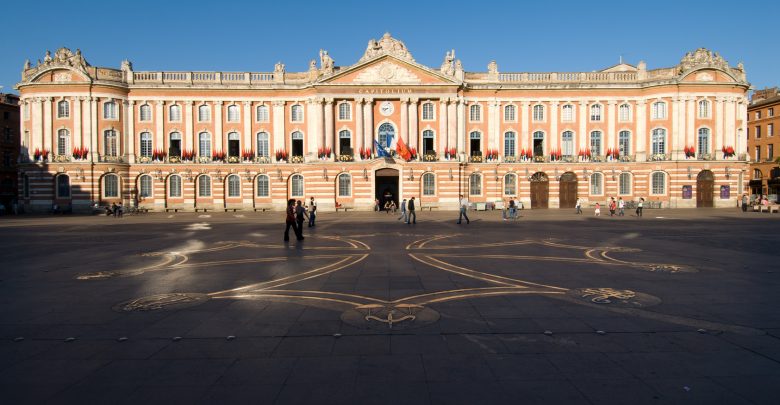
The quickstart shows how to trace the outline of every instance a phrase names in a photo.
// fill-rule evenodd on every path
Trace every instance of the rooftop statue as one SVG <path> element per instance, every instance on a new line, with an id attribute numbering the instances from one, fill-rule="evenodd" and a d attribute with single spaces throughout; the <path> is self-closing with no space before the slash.
<path id="1" fill-rule="evenodd" d="M 414 61 L 414 60 L 403 42 L 392 37 L 389 33 L 385 33 L 383 37 L 378 41 L 374 39 L 369 40 L 366 50 L 363 56 L 358 62 L 362 62 L 376 57 L 382 55 L 392 55 L 399 58 Z"/>

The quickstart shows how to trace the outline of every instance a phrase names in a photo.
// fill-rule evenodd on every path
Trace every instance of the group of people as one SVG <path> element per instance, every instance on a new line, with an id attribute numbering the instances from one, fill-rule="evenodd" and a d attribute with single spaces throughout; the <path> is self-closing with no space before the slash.
<path id="1" fill-rule="evenodd" d="M 124 212 L 124 209 L 121 202 L 119 204 L 115 203 L 112 203 L 111 206 L 106 206 L 105 209 L 105 215 L 107 216 L 122 217 Z"/>
<path id="2" fill-rule="evenodd" d="M 616 201 L 614 197 L 610 197 L 607 203 L 607 207 L 611 216 L 625 216 L 625 202 L 621 196 Z M 636 217 L 642 217 L 643 206 L 645 201 L 644 198 L 640 198 L 636 205 Z M 576 214 L 582 214 L 582 199 L 578 198 L 575 204 Z M 595 205 L 594 214 L 596 216 L 600 216 L 601 212 L 601 205 L 598 201 Z"/>
<path id="3" fill-rule="evenodd" d="M 416 224 L 416 218 L 415 197 L 412 197 L 408 200 L 404 198 L 400 205 L 401 214 L 396 220 L 401 220 L 407 224 Z"/>
<path id="4" fill-rule="evenodd" d="M 758 195 L 753 199 L 746 194 L 743 194 L 741 201 L 742 212 L 747 212 L 748 206 L 755 205 L 760 205 L 765 207 L 769 205 L 769 198 L 765 195 Z"/>
<path id="5" fill-rule="evenodd" d="M 310 201 L 308 205 L 304 206 L 301 200 L 289 199 L 287 204 L 286 213 L 286 228 L 284 234 L 284 241 L 289 242 L 289 232 L 291 227 L 292 227 L 297 240 L 302 241 L 304 240 L 303 231 L 303 226 L 304 220 L 308 220 L 308 227 L 312 227 L 316 226 L 315 220 L 316 216 L 317 205 L 313 197 L 310 197 Z"/>

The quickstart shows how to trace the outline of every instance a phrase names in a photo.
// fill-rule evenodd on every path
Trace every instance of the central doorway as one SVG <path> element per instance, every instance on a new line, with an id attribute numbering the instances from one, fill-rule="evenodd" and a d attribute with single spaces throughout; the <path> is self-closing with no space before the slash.
<path id="1" fill-rule="evenodd" d="M 697 188 L 696 193 L 697 207 L 713 207 L 714 194 L 714 175 L 712 171 L 708 170 L 702 170 L 697 177 Z"/>
<path id="2" fill-rule="evenodd" d="M 544 209 L 548 208 L 549 192 L 549 180 L 546 174 L 542 172 L 537 172 L 531 176 L 530 182 L 531 200 L 531 208 L 534 209 L 544 208 Z"/>
<path id="3" fill-rule="evenodd" d="M 387 201 L 394 201 L 397 207 L 399 204 L 399 171 L 395 169 L 387 168 L 376 170 L 375 175 L 375 197 L 379 202 L 382 209 Z"/>
<path id="4" fill-rule="evenodd" d="M 559 199 L 560 201 L 559 208 L 575 208 L 577 197 L 577 188 L 578 184 L 576 175 L 570 171 L 560 176 L 559 189 Z"/>

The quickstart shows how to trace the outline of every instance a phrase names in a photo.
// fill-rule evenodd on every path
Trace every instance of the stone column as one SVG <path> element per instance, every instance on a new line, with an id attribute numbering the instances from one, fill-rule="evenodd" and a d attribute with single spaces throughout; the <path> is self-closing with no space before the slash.
<path id="1" fill-rule="evenodd" d="M 90 144 L 89 148 L 92 162 L 96 162 L 99 161 L 99 157 L 102 152 L 98 150 L 100 145 L 98 141 L 99 133 L 98 122 L 99 118 L 98 113 L 99 99 L 96 97 L 89 97 L 90 108 L 89 106 L 90 114 L 89 120 L 90 130 Z"/>
<path id="2" fill-rule="evenodd" d="M 215 151 L 225 151 L 223 139 L 223 126 L 222 109 L 223 101 L 215 101 L 214 104 L 214 142 L 212 150 Z"/>
<path id="3" fill-rule="evenodd" d="M 447 142 L 448 138 L 447 131 L 448 127 L 447 106 L 448 101 L 445 98 L 440 101 L 439 128 L 439 135 L 438 133 L 439 146 L 437 149 L 438 153 L 443 156 L 445 150 L 448 146 Z"/>
<path id="4" fill-rule="evenodd" d="M 453 99 L 450 99 L 448 104 L 447 121 L 447 126 L 448 146 L 451 148 L 457 148 L 457 101 Z"/>
<path id="5" fill-rule="evenodd" d="M 185 131 L 183 143 L 183 149 L 188 150 L 197 151 L 197 147 L 198 143 L 195 137 L 194 128 L 194 111 L 193 113 L 194 104 L 192 100 L 184 101 L 184 107 Z"/>
<path id="6" fill-rule="evenodd" d="M 686 97 L 686 121 L 685 140 L 684 147 L 691 146 L 695 146 L 696 141 L 695 126 L 695 115 L 696 99 L 692 97 Z"/>
<path id="7" fill-rule="evenodd" d="M 126 160 L 130 163 L 135 163 L 136 159 L 135 149 L 136 143 L 136 137 L 134 123 L 135 125 L 134 118 L 135 101 L 130 100 L 126 101 L 127 107 L 125 117 L 126 128 L 125 133 L 126 144 L 125 148 Z"/>
<path id="8" fill-rule="evenodd" d="M 404 142 L 408 144 L 410 140 L 409 139 L 409 98 L 401 98 L 400 103 L 400 115 L 399 136 Z"/>
<path id="9" fill-rule="evenodd" d="M 724 131 L 725 111 L 724 104 L 726 99 L 719 95 L 716 99 L 715 124 L 716 128 L 712 137 L 712 151 L 720 151 L 723 145 L 724 135 Z"/>
<path id="10" fill-rule="evenodd" d="M 306 122 L 305 141 L 307 152 L 315 154 L 318 146 L 322 146 L 324 143 L 322 138 L 324 133 L 324 130 L 322 122 L 322 100 L 315 98 L 310 98 L 306 100 Z"/>
<path id="11" fill-rule="evenodd" d="M 414 97 L 410 99 L 409 108 L 409 133 L 408 146 L 416 148 L 420 154 L 418 126 L 419 118 L 418 108 L 419 98 Z"/>
<path id="12" fill-rule="evenodd" d="M 29 150 L 31 160 L 32 160 L 34 151 L 43 147 L 44 143 L 43 142 L 43 98 L 39 97 L 35 97 L 33 102 L 31 118 L 32 125 L 31 144 Z"/>
<path id="13" fill-rule="evenodd" d="M 164 125 L 165 116 L 164 115 L 164 108 L 165 102 L 161 100 L 157 100 L 155 104 L 155 136 L 154 149 L 161 149 L 166 150 L 166 146 L 167 142 L 165 142 Z"/>
<path id="14" fill-rule="evenodd" d="M 277 100 L 272 102 L 273 114 L 273 124 L 272 145 L 270 145 L 269 155 L 273 158 L 275 155 L 275 151 L 282 149 L 286 149 L 284 133 L 285 131 L 285 102 Z"/>
<path id="15" fill-rule="evenodd" d="M 646 161 L 646 149 L 650 134 L 647 133 L 646 102 L 645 100 L 638 100 L 636 104 L 636 130 L 634 134 L 634 145 L 636 156 L 636 161 L 639 162 Z"/>
<path id="16" fill-rule="evenodd" d="M 83 125 L 82 110 L 81 103 L 84 97 L 73 97 L 72 99 L 74 119 L 73 124 L 73 133 L 72 137 L 73 141 L 73 148 L 80 148 L 82 145 L 82 123 Z"/>
<path id="17" fill-rule="evenodd" d="M 360 154 L 359 156 L 360 149 L 364 147 L 363 139 L 364 139 L 363 135 L 364 131 L 363 124 L 363 118 L 364 114 L 363 109 L 363 98 L 359 98 L 355 100 L 355 123 L 354 146 L 354 154 L 356 160 L 360 159 Z"/>
<path id="18" fill-rule="evenodd" d="M 558 132 L 558 111 L 559 101 L 552 101 L 549 106 L 550 132 L 551 150 L 559 150 L 559 143 L 560 135 Z"/>
<path id="19" fill-rule="evenodd" d="M 371 98 L 366 98 L 364 106 L 364 144 L 368 148 L 373 150 L 374 146 L 373 139 L 374 141 L 373 117 L 373 104 L 374 100 Z"/>
<path id="20" fill-rule="evenodd" d="M 531 134 L 529 133 L 530 129 L 530 117 L 529 113 L 530 103 L 527 101 L 521 101 L 521 116 L 522 122 L 520 140 L 521 138 L 521 149 L 528 149 L 532 146 L 532 142 L 530 138 Z"/>
<path id="21" fill-rule="evenodd" d="M 735 137 L 734 148 L 738 158 L 740 153 L 743 153 L 745 148 L 744 145 L 746 141 L 745 136 L 746 132 L 745 132 L 747 116 L 747 103 L 744 98 L 740 97 L 738 100 L 737 108 L 735 112 L 736 116 L 735 119 L 741 120 L 741 126 L 737 130 L 737 134 Z"/>
<path id="22" fill-rule="evenodd" d="M 456 147 L 459 154 L 465 151 L 466 139 L 466 133 L 465 116 L 466 114 L 465 101 L 461 96 L 457 101 L 457 108 L 456 112 L 457 116 L 457 131 L 456 135 L 457 141 Z"/>
<path id="23" fill-rule="evenodd" d="M 53 120 L 52 113 L 52 105 L 53 101 L 52 97 L 44 97 L 44 101 L 43 108 L 44 106 L 43 119 L 43 149 L 50 151 L 52 158 L 57 149 L 54 146 L 52 138 L 52 124 Z"/>
<path id="24" fill-rule="evenodd" d="M 681 100 L 677 97 L 672 98 L 672 121 L 671 125 L 672 129 L 671 140 L 671 147 L 672 159 L 680 159 L 682 154 L 681 139 L 681 116 L 683 115 L 681 109 Z"/>
<path id="25" fill-rule="evenodd" d="M 241 144 L 241 152 L 248 149 L 254 150 L 252 139 L 252 101 L 243 101 L 243 112 L 242 116 L 243 124 L 243 140 Z M 191 106 L 188 106 L 186 110 L 191 111 Z"/>
<path id="26" fill-rule="evenodd" d="M 334 98 L 329 98 L 325 100 L 324 111 L 324 138 L 325 140 L 324 145 L 326 148 L 329 147 L 333 150 L 334 154 L 337 153 L 334 144 L 337 142 L 334 142 Z"/>
<path id="27" fill-rule="evenodd" d="M 725 118 L 726 122 L 725 128 L 724 139 L 722 146 L 730 146 L 735 147 L 736 141 L 736 98 L 733 97 L 729 97 L 727 103 Z M 713 151 L 714 154 L 717 151 Z M 722 153 L 720 156 L 722 157 Z"/>
<path id="28" fill-rule="evenodd" d="M 579 124 L 579 128 L 577 136 L 579 148 L 579 150 L 583 150 L 590 147 L 588 141 L 589 137 L 587 132 L 588 110 L 587 112 L 588 105 L 587 101 L 583 100 L 579 102 L 579 106 L 580 106 L 577 119 Z M 573 151 L 576 153 L 578 151 Z"/>
<path id="29" fill-rule="evenodd" d="M 606 112 L 607 130 L 607 148 L 615 149 L 617 148 L 616 133 L 616 114 L 617 106 L 616 108 L 617 100 L 608 100 L 608 111 Z"/>

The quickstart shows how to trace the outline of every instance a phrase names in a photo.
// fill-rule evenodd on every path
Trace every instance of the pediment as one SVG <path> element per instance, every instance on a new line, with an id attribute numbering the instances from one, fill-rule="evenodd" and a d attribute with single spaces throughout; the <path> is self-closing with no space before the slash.
<path id="1" fill-rule="evenodd" d="M 90 82 L 89 78 L 85 76 L 83 72 L 68 68 L 52 68 L 37 73 L 31 80 L 32 82 L 43 83 L 62 83 L 85 82 Z"/>
<path id="2" fill-rule="evenodd" d="M 443 75 L 424 66 L 412 62 L 399 59 L 392 56 L 386 55 L 373 60 L 358 64 L 348 68 L 331 77 L 322 78 L 322 84 L 372 85 L 414 85 L 459 84 L 455 79 Z"/>

